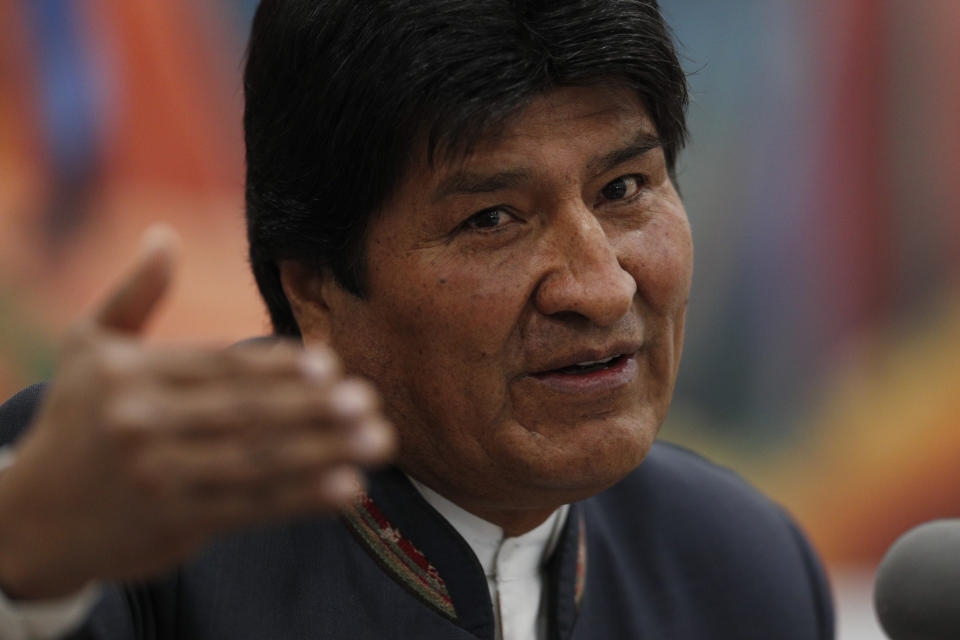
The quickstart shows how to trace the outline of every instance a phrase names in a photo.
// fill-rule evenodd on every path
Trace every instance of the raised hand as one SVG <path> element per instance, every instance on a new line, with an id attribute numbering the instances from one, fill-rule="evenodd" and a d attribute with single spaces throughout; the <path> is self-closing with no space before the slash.
<path id="1" fill-rule="evenodd" d="M 148 577 L 177 563 L 218 533 L 252 524 L 335 508 L 349 500 L 361 481 L 360 468 L 387 460 L 395 447 L 394 431 L 378 411 L 376 392 L 367 383 L 344 376 L 335 353 L 280 341 L 242 345 L 226 350 L 145 348 L 138 336 L 172 280 L 176 237 L 165 228 L 149 230 L 138 262 L 92 318 L 76 324 L 64 344 L 56 376 L 32 425 L 17 446 L 15 463 L 0 475 L 0 589 L 20 598 L 48 598 L 68 594 L 92 579 L 127 579 Z"/>

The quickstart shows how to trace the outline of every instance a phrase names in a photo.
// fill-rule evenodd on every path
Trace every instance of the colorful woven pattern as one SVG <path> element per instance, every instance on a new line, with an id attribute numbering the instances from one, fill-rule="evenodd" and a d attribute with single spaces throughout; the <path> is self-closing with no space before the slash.
<path id="1" fill-rule="evenodd" d="M 457 620 L 457 615 L 444 581 L 436 569 L 421 552 L 392 525 L 366 493 L 361 492 L 350 507 L 344 510 L 343 517 L 348 527 L 383 568 L 398 582 L 426 604 L 451 620 Z"/>

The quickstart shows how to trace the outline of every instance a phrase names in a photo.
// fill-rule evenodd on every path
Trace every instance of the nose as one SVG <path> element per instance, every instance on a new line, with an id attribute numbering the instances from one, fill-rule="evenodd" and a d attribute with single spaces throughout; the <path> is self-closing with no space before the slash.
<path id="1" fill-rule="evenodd" d="M 583 206 L 554 218 L 549 236 L 548 267 L 534 294 L 534 304 L 541 313 L 552 316 L 572 313 L 584 317 L 599 326 L 612 326 L 629 312 L 637 290 L 637 284 L 633 276 L 621 266 L 616 250 L 593 212 Z"/>

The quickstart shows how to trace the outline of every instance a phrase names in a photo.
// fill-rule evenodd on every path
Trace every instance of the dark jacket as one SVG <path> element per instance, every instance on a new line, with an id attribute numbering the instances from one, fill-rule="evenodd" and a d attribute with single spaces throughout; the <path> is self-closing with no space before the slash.
<path id="1" fill-rule="evenodd" d="M 808 543 L 784 512 L 733 474 L 680 447 L 657 443 L 641 466 L 613 488 L 571 507 L 565 529 L 548 567 L 547 607 L 551 638 L 680 640 L 701 639 L 813 640 L 833 638 L 833 612 L 824 574 Z M 312 518 L 223 537 L 176 571 L 144 585 L 108 585 L 103 599 L 75 638 L 177 638 L 203 640 L 367 638 L 492 639 L 494 633 L 490 599 L 483 570 L 467 544 L 395 469 L 372 474 L 367 495 L 339 518 Z M 0 407 L 0 442 L 11 442 L 29 421 L 43 388 L 32 386 Z"/>

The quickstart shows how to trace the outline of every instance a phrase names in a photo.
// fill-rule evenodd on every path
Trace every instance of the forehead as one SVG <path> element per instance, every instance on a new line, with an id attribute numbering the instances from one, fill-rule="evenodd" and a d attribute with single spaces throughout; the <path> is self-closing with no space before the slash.
<path id="1" fill-rule="evenodd" d="M 639 97 L 632 90 L 614 85 L 600 85 L 588 87 L 573 87 L 557 89 L 540 96 L 506 122 L 500 130 L 490 132 L 478 147 L 480 151 L 495 151 L 500 147 L 521 141 L 525 138 L 540 138 L 566 134 L 629 122 L 629 127 L 642 123 L 653 132 L 653 126 Z"/>
<path id="2" fill-rule="evenodd" d="M 568 159 L 586 166 L 609 150 L 629 143 L 644 134 L 649 140 L 657 140 L 656 128 L 644 105 L 634 91 L 617 85 L 560 88 L 541 95 L 504 122 L 487 130 L 466 152 L 436 155 L 431 163 L 425 150 L 411 160 L 406 183 L 415 183 L 419 189 L 427 185 L 437 188 L 451 175 L 466 170 L 493 170 L 515 165 L 535 165 L 547 161 Z"/>

